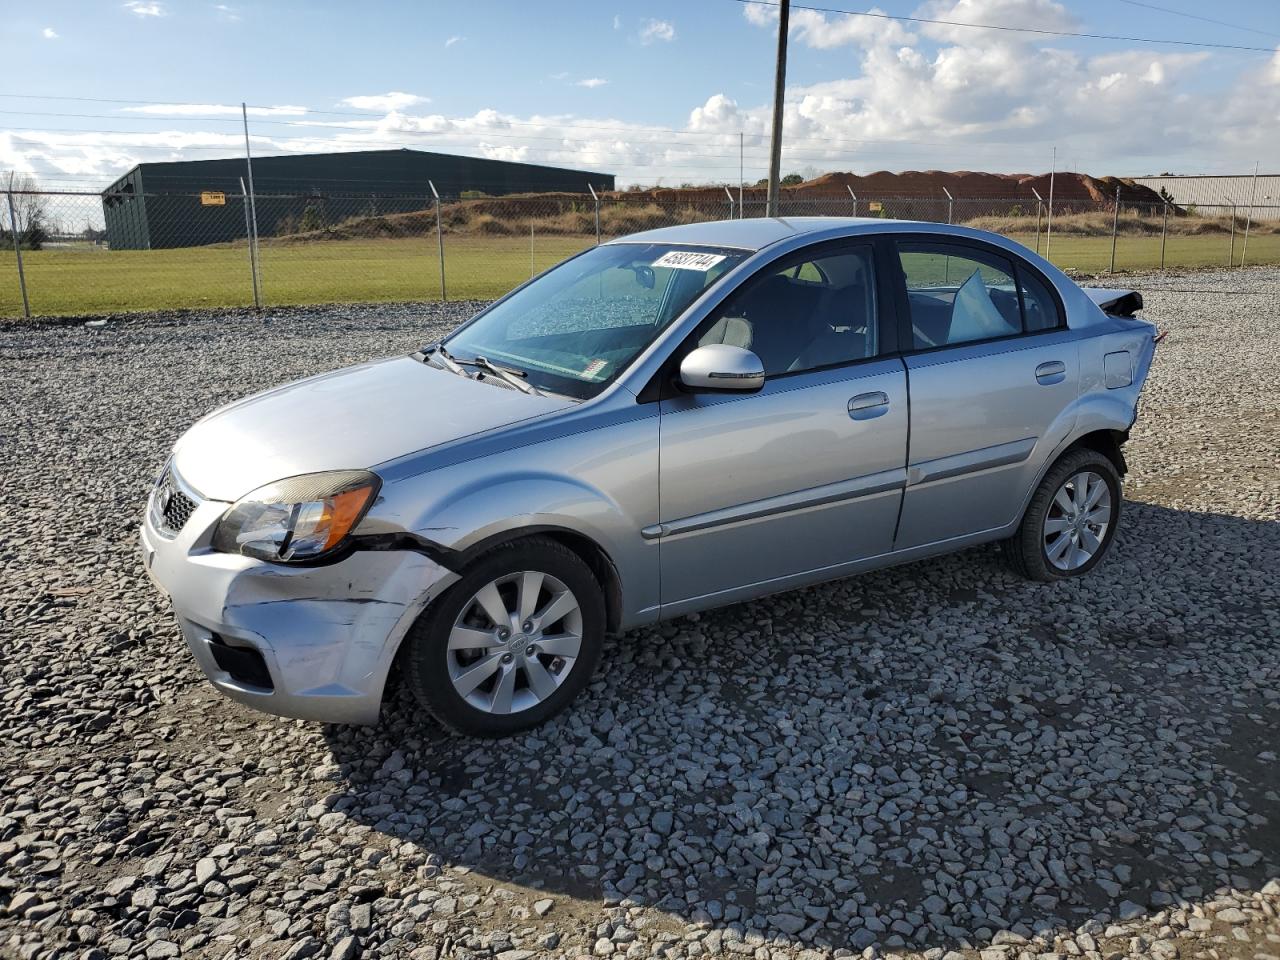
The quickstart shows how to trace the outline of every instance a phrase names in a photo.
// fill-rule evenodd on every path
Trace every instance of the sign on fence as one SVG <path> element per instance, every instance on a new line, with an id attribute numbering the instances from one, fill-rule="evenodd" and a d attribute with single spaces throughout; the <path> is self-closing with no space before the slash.
<path id="1" fill-rule="evenodd" d="M 201 204 L 206 206 L 210 205 L 214 205 L 218 206 L 225 205 L 226 200 L 224 192 L 214 191 L 203 191 L 200 195 Z"/>

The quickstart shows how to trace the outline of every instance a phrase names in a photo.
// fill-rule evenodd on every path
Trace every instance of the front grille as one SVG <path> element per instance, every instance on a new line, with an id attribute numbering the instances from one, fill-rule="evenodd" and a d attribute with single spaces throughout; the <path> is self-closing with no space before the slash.
<path id="1" fill-rule="evenodd" d="M 199 504 L 181 488 L 173 473 L 172 467 L 167 467 L 157 484 L 153 496 L 153 518 L 157 527 L 163 532 L 173 536 L 181 531 Z"/>
<path id="2" fill-rule="evenodd" d="M 166 527 L 176 533 L 182 529 L 196 508 L 196 504 L 181 491 L 174 490 L 162 512 Z"/>

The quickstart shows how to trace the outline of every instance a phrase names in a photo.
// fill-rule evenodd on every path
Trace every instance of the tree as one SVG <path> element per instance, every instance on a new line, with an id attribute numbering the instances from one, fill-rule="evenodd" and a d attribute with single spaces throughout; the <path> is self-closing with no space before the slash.
<path id="1" fill-rule="evenodd" d="M 781 178 L 780 183 L 783 186 L 793 186 L 798 185 L 804 182 L 804 177 L 797 173 L 791 173 Z"/>
<path id="2" fill-rule="evenodd" d="M 49 237 L 51 219 L 47 195 L 38 192 L 38 182 L 29 175 L 12 178 L 7 187 L 12 191 L 13 214 L 20 246 L 30 250 L 39 250 Z M 7 245 L 12 245 L 13 240 L 8 210 L 0 211 L 0 236 Z"/>
<path id="3" fill-rule="evenodd" d="M 317 203 L 308 203 L 302 215 L 299 227 L 300 232 L 306 233 L 325 229 L 326 223 L 322 205 Z"/>

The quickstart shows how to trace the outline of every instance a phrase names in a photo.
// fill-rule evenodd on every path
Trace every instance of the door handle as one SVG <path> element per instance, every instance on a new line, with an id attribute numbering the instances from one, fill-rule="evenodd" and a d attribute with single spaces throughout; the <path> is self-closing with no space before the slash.
<path id="1" fill-rule="evenodd" d="M 888 411 L 889 397 L 884 391 L 873 391 L 855 396 L 848 401 L 848 412 L 850 417 L 857 420 L 870 419 L 881 415 Z"/>
<path id="2" fill-rule="evenodd" d="M 1035 374 L 1037 380 L 1043 385 L 1053 385 L 1064 381 L 1066 377 L 1066 367 L 1063 361 L 1049 361 L 1040 364 L 1036 367 Z"/>

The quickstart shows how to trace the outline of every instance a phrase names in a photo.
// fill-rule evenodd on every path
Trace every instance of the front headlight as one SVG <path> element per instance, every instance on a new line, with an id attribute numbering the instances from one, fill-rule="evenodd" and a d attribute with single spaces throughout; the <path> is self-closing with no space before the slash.
<path id="1" fill-rule="evenodd" d="M 333 471 L 296 476 L 260 487 L 233 504 L 220 519 L 214 533 L 212 545 L 215 550 L 276 562 L 303 562 L 318 558 L 336 549 L 364 515 L 378 492 L 380 479 L 368 471 Z"/>

